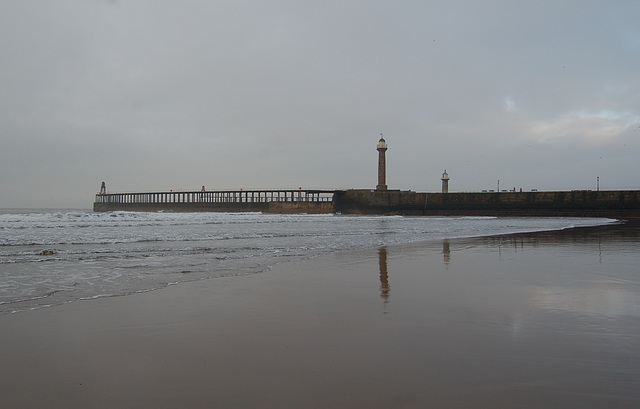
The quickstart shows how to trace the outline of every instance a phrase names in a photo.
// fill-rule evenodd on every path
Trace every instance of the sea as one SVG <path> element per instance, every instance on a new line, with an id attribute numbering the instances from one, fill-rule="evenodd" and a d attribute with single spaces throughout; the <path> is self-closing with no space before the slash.
<path id="1" fill-rule="evenodd" d="M 259 274 L 280 263 L 342 251 L 448 239 L 478 237 L 527 232 L 559 230 L 582 226 L 594 226 L 615 222 L 611 219 L 589 218 L 434 217 L 377 216 L 238 213 L 111 212 L 99 213 L 83 210 L 38 210 L 0 209 L 0 315 L 13 313 L 103 297 L 115 297 L 156 290 L 181 283 L 225 277 Z"/>

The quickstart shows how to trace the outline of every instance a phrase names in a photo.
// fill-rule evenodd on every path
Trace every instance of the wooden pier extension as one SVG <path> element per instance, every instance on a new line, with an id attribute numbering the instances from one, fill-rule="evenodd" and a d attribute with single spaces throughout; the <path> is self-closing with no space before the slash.
<path id="1" fill-rule="evenodd" d="M 96 194 L 93 210 L 97 212 L 114 211 L 197 211 L 222 212 L 310 213 L 334 213 L 334 190 L 300 189 L 284 189 L 282 190 L 260 190 L 188 191 L 113 193 L 103 192 Z"/>

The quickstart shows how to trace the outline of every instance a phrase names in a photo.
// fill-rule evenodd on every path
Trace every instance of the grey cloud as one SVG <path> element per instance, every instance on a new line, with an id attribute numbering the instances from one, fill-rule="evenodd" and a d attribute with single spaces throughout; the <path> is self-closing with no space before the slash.
<path id="1" fill-rule="evenodd" d="M 388 180 L 391 188 L 438 191 L 440 174 L 446 168 L 451 176 L 451 190 L 481 190 L 501 179 L 508 186 L 560 189 L 592 188 L 598 175 L 608 188 L 637 188 L 640 123 L 640 31 L 637 24 L 638 2 L 478 2 L 368 1 L 327 2 L 183 1 L 65 1 L 6 2 L 0 5 L 1 64 L 0 69 L 0 162 L 1 207 L 88 207 L 102 179 L 113 190 L 171 189 L 257 187 L 374 187 L 377 133 L 384 132 L 388 143 Z"/>

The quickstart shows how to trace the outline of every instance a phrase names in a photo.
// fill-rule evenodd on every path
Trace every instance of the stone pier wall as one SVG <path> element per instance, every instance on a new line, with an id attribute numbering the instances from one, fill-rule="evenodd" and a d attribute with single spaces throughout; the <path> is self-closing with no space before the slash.
<path id="1" fill-rule="evenodd" d="M 422 215 L 501 216 L 549 216 L 604 217 L 620 218 L 629 217 L 640 217 L 640 191 L 567 191 L 545 192 L 499 192 L 457 193 L 419 193 L 411 191 L 390 190 L 386 191 L 368 190 L 349 190 L 336 192 L 334 199 L 336 211 L 346 214 L 389 214 Z"/>

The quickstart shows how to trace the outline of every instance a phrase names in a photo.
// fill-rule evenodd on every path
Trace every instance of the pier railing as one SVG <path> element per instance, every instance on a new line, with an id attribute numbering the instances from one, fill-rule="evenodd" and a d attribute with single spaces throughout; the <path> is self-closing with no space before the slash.
<path id="1" fill-rule="evenodd" d="M 288 190 L 255 190 L 221 191 L 148 192 L 130 193 L 97 193 L 95 199 L 95 203 L 134 204 L 191 203 L 256 203 L 279 202 L 332 202 L 334 197 L 334 190 L 321 190 L 292 189 Z"/>

